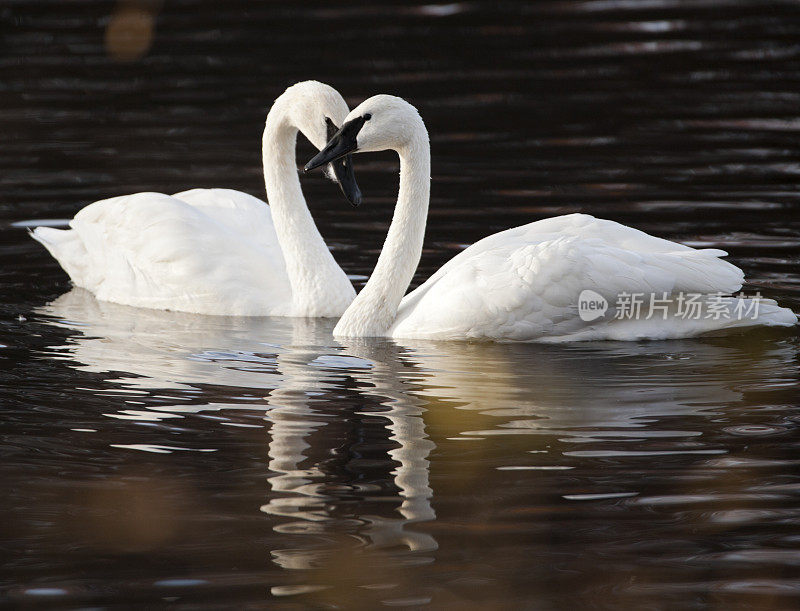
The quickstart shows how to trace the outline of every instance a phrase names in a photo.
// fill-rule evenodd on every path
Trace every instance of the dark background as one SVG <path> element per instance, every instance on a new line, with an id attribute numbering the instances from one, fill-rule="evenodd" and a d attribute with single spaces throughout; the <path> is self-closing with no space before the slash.
<path id="1" fill-rule="evenodd" d="M 182 604 L 187 608 L 374 608 L 392 596 L 396 606 L 469 609 L 650 608 L 796 608 L 798 599 L 797 336 L 790 331 L 720 340 L 568 347 L 476 345 L 401 354 L 380 376 L 338 363 L 328 327 L 315 335 L 327 360 L 300 373 L 328 378 L 321 391 L 296 392 L 297 424 L 309 427 L 306 464 L 326 499 L 319 523 L 266 514 L 260 506 L 303 494 L 278 493 L 267 452 L 275 432 L 267 416 L 286 373 L 275 354 L 295 355 L 297 368 L 313 358 L 283 350 L 290 341 L 264 321 L 173 317 L 89 302 L 83 309 L 45 305 L 70 289 L 67 276 L 41 246 L 29 238 L 21 221 L 69 218 L 91 201 L 140 190 L 174 192 L 194 187 L 229 187 L 264 197 L 259 144 L 267 109 L 286 86 L 312 77 L 338 88 L 352 107 L 374 93 L 400 94 L 419 108 L 432 136 L 433 182 L 429 226 L 416 284 L 465 246 L 490 233 L 549 216 L 582 210 L 695 246 L 723 247 L 749 277 L 747 288 L 800 310 L 800 5 L 796 2 L 717 0 L 609 0 L 518 2 L 181 2 L 2 1 L 0 5 L 0 492 L 0 607 Z M 301 176 L 311 210 L 338 261 L 360 287 L 374 264 L 395 202 L 398 162 L 393 154 L 357 156 L 355 169 L 366 201 L 355 211 L 319 173 Z M 430 443 L 405 448 L 430 483 L 435 518 L 405 525 L 391 451 L 399 447 L 384 415 L 404 401 L 421 407 L 398 421 L 421 425 Z M 396 529 L 435 537 L 439 550 L 363 552 L 375 514 Z M 285 569 L 276 559 L 287 548 L 326 558 L 321 573 Z M 271 586 L 330 585 L 306 599 L 275 594 Z M 128 448 L 133 443 L 216 450 L 159 454 Z M 569 500 L 564 495 L 610 493 L 610 499 Z M 298 166 L 314 153 L 309 143 L 299 143 Z M 473 441 L 452 438 L 483 430 L 494 434 Z M 372 584 L 398 581 L 392 591 L 364 589 Z M 176 410 L 161 422 L 150 412 Z M 393 382 L 403 391 L 382 393 Z"/>

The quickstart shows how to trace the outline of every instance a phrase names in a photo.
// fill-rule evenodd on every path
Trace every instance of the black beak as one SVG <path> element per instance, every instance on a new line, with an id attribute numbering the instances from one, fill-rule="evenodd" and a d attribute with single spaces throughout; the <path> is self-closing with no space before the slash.
<path id="1" fill-rule="evenodd" d="M 355 207 L 359 206 L 362 200 L 362 195 L 354 176 L 352 157 L 348 155 L 342 158 L 331 160 L 330 166 L 345 197 L 351 205 Z M 336 134 L 338 130 L 334 123 L 330 119 L 326 117 L 327 137 L 330 139 Z"/>
<path id="2" fill-rule="evenodd" d="M 304 171 L 308 172 L 325 164 L 336 160 L 357 150 L 357 135 L 366 120 L 362 116 L 345 123 L 329 140 L 325 147 L 305 165 Z"/>
<path id="3" fill-rule="evenodd" d="M 352 155 L 347 155 L 331 162 L 331 167 L 335 175 L 342 192 L 350 204 L 355 207 L 359 206 L 362 200 L 362 194 L 355 180 L 352 159 Z"/>

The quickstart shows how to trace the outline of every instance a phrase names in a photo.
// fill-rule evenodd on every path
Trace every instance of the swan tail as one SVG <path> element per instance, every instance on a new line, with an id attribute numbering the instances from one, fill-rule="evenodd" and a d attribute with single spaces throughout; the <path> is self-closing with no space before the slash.
<path id="1" fill-rule="evenodd" d="M 85 280 L 87 252 L 84 245 L 75 230 L 65 230 L 41 226 L 29 232 L 31 237 L 43 245 L 57 261 L 69 276 L 76 286 L 85 286 Z"/>
<path id="2" fill-rule="evenodd" d="M 762 326 L 772 326 L 789 327 L 797 324 L 798 318 L 792 310 L 779 306 L 775 300 L 762 298 L 727 297 L 715 302 L 721 303 L 725 313 L 718 318 L 707 318 L 703 321 L 708 328 L 707 332 L 713 332 L 719 330 L 735 329 Z"/>
<path id="3" fill-rule="evenodd" d="M 756 324 L 771 326 L 781 326 L 790 327 L 798 324 L 798 316 L 790 309 L 779 306 L 776 301 L 772 300 L 760 299 L 760 311 L 754 322 Z M 744 300 L 748 302 L 754 300 Z"/>
<path id="4" fill-rule="evenodd" d="M 702 307 L 697 315 L 688 318 L 672 309 L 666 319 L 657 319 L 633 321 L 622 321 L 621 327 L 625 327 L 625 322 L 640 323 L 631 325 L 628 331 L 634 331 L 639 338 L 670 339 L 724 333 L 731 331 L 765 326 L 778 327 L 790 327 L 798 323 L 798 318 L 790 309 L 781 307 L 773 299 L 736 297 L 723 297 L 707 296 L 703 301 Z"/>
<path id="5" fill-rule="evenodd" d="M 575 341 L 616 340 L 621 341 L 678 339 L 709 335 L 718 335 L 758 327 L 792 327 L 798 323 L 798 317 L 792 310 L 780 306 L 772 299 L 757 298 L 705 296 L 699 315 L 687 317 L 671 306 L 664 319 L 660 315 L 651 317 L 643 316 L 626 319 L 615 318 L 570 332 L 556 334 L 536 340 L 548 343 L 557 343 Z"/>
<path id="6" fill-rule="evenodd" d="M 711 296 L 704 301 L 702 315 L 690 320 L 674 315 L 665 321 L 658 321 L 664 325 L 656 325 L 653 335 L 657 339 L 663 336 L 666 339 L 724 333 L 731 331 L 765 326 L 776 327 L 790 327 L 797 324 L 798 318 L 790 309 L 779 306 L 775 300 L 761 298 L 725 297 L 719 298 Z"/>

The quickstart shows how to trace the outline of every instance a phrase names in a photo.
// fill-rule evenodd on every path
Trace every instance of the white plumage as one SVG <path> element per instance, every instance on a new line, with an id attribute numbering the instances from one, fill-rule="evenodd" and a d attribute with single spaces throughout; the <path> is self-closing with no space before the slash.
<path id="1" fill-rule="evenodd" d="M 442 340 L 469 339 L 552 342 L 609 339 L 618 340 L 682 338 L 735 327 L 795 325 L 798 320 L 794 313 L 770 300 L 759 300 L 755 314 L 752 301 L 720 297 L 741 289 L 743 271 L 719 258 L 727 253 L 716 249 L 695 249 L 652 236 L 624 225 L 582 214 L 572 214 L 534 222 L 489 236 L 454 257 L 419 288 L 402 298 L 420 258 L 429 200 L 430 154 L 427 131 L 415 108 L 398 97 L 382 95 L 367 99 L 347 116 L 338 143 L 336 136 L 308 166 L 313 167 L 336 154 L 394 149 L 399 153 L 401 169 L 398 201 L 388 235 L 372 277 L 334 328 L 334 335 L 348 337 L 380 336 Z M 627 293 L 666 300 L 665 310 L 654 317 L 645 309 L 637 316 L 617 316 L 616 302 Z M 599 294 L 611 305 L 604 316 L 587 322 L 579 314 L 579 296 L 585 289 Z M 705 307 L 696 318 L 679 311 L 681 295 L 695 295 Z M 725 304 L 730 315 L 717 317 L 710 306 L 713 301 Z M 350 148 L 342 144 L 349 137 Z M 355 140 L 351 133 L 358 128 Z"/>
<path id="2" fill-rule="evenodd" d="M 271 205 L 247 194 L 229 189 L 194 189 L 170 196 L 159 193 L 138 193 L 94 202 L 77 213 L 67 231 L 40 226 L 31 233 L 58 261 L 76 285 L 92 292 L 99 299 L 132 306 L 221 315 L 339 316 L 356 295 L 350 282 L 332 257 L 313 222 L 302 195 L 294 161 L 294 149 L 298 128 L 318 147 L 326 141 L 326 116 L 339 126 L 348 110 L 340 94 L 325 84 L 309 81 L 292 86 L 277 99 L 267 118 L 263 142 L 265 178 Z"/>
<path id="3" fill-rule="evenodd" d="M 76 286 L 89 290 L 99 299 L 133 306 L 208 314 L 253 315 L 288 315 L 292 304 L 292 291 L 269 207 L 263 201 L 241 192 L 224 189 L 197 189 L 170 196 L 158 193 L 139 193 L 98 201 L 80 210 L 70 222 L 70 231 L 38 226 L 32 236 L 45 245 L 68 273 Z"/>
<path id="4" fill-rule="evenodd" d="M 796 317 L 770 300 L 759 301 L 759 319 L 728 317 L 715 320 L 701 310 L 699 319 L 676 316 L 677 294 L 731 294 L 742 288 L 743 274 L 739 268 L 719 258 L 727 253 L 714 249 L 698 250 L 655 237 L 624 225 L 583 214 L 573 214 L 538 221 L 489 236 L 456 256 L 401 302 L 396 320 L 389 331 L 393 337 L 441 339 L 477 338 L 510 341 L 567 341 L 601 339 L 630 340 L 643 338 L 658 339 L 685 337 L 727 328 L 768 324 L 794 324 Z M 585 322 L 578 314 L 578 297 L 583 290 L 591 290 L 604 297 L 612 308 L 621 294 L 666 296 L 671 310 L 666 320 L 656 311 L 649 319 L 646 299 L 639 317 L 615 318 L 613 308 L 603 320 Z"/>

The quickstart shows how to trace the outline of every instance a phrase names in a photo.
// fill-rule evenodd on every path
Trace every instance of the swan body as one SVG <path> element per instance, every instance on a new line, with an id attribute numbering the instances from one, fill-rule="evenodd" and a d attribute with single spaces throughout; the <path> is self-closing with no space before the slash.
<path id="1" fill-rule="evenodd" d="M 99 299 L 132 306 L 217 315 L 236 315 L 337 317 L 342 314 L 355 295 L 352 285 L 329 251 L 315 225 L 304 200 L 297 175 L 294 154 L 297 132 L 301 130 L 318 149 L 326 141 L 326 117 L 339 126 L 349 110 L 337 91 L 321 83 L 309 81 L 292 86 L 278 98 L 268 114 L 263 139 L 264 173 L 270 206 L 251 195 L 228 189 L 194 189 L 171 195 L 144 192 L 107 199 L 85 206 L 70 222 L 69 231 L 37 226 L 31 236 L 45 246 L 69 275 L 75 285 L 87 289 Z"/>
<path id="2" fill-rule="evenodd" d="M 791 325 L 798 319 L 790 310 L 778 307 L 774 301 L 760 299 L 757 318 L 731 316 L 705 319 L 708 304 L 697 319 L 677 314 L 678 294 L 727 295 L 740 290 L 744 275 L 739 268 L 719 258 L 727 253 L 714 249 L 695 249 L 665 240 L 615 222 L 581 214 L 571 214 L 539 221 L 491 235 L 466 249 L 439 269 L 430 279 L 403 299 L 388 334 L 395 338 L 470 339 L 555 342 L 587 340 L 621 340 L 682 338 L 729 328 L 768 324 Z M 622 294 L 666 297 L 671 309 L 665 319 L 659 311 L 647 319 L 647 298 L 638 318 L 616 317 L 614 305 Z M 610 307 L 605 319 L 586 322 L 578 314 L 578 297 L 586 289 L 605 297 Z M 726 309 L 733 314 L 737 306 L 735 298 L 727 298 Z M 749 310 L 751 303 L 743 303 L 743 312 Z"/>
<path id="3" fill-rule="evenodd" d="M 420 258 L 429 198 L 430 164 L 427 130 L 414 107 L 397 97 L 381 95 L 366 100 L 349 114 L 340 130 L 305 168 L 310 169 L 343 154 L 389 149 L 398 151 L 401 168 L 398 201 L 387 238 L 372 277 L 334 328 L 334 336 L 380 336 L 415 339 L 561 342 L 587 340 L 626 340 L 682 338 L 739 327 L 795 325 L 798 317 L 791 311 L 767 299 L 752 300 L 727 296 L 741 288 L 744 277 L 741 269 L 719 258 L 727 253 L 717 249 L 693 249 L 614 222 L 578 213 L 538 221 L 491 235 L 458 254 L 413 292 L 403 297 Z M 658 299 L 663 308 L 648 317 L 647 306 L 636 316 L 620 316 L 619 297 L 634 294 Z M 601 317 L 586 321 L 579 315 L 579 295 L 588 290 L 605 300 L 610 307 Z M 699 317 L 687 317 L 680 307 L 681 295 L 696 295 L 701 307 Z M 729 315 L 716 315 L 720 302 Z"/>

